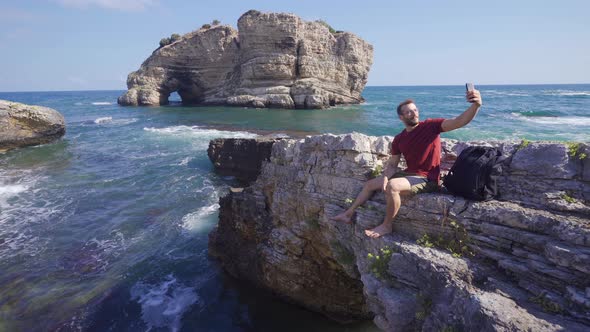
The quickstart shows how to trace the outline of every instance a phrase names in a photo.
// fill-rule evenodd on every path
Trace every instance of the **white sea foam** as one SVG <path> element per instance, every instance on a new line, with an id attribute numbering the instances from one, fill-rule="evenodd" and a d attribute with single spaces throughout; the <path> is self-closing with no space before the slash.
<path id="1" fill-rule="evenodd" d="M 112 122 L 112 117 L 102 117 L 94 120 L 94 123 L 97 124 L 102 124 L 110 122 Z"/>
<path id="2" fill-rule="evenodd" d="M 12 198 L 23 192 L 27 191 L 28 186 L 20 184 L 7 185 L 0 183 L 0 211 L 8 209 L 10 205 L 7 201 Z M 1 220 L 4 218 L 0 218 L 0 222 Z M 3 214 L 5 213 L 7 212 L 3 212 Z"/>
<path id="3" fill-rule="evenodd" d="M 110 102 L 93 102 L 90 104 L 98 106 L 107 105 L 111 105 L 114 103 Z"/>
<path id="4" fill-rule="evenodd" d="M 0 197 L 8 196 L 12 196 L 19 193 L 26 191 L 28 187 L 24 185 L 0 185 Z"/>
<path id="5" fill-rule="evenodd" d="M 522 92 L 516 91 L 509 92 L 505 91 L 489 90 L 482 90 L 482 95 L 486 96 L 485 95 L 487 94 L 490 95 L 510 96 L 522 96 L 524 97 L 531 96 L 530 94 Z"/>
<path id="6" fill-rule="evenodd" d="M 241 131 L 227 131 L 201 128 L 197 126 L 189 126 L 181 125 L 179 126 L 175 126 L 160 128 L 144 127 L 145 131 L 164 137 L 171 137 L 183 139 L 189 139 L 194 144 L 196 148 L 201 150 L 207 148 L 210 140 L 216 138 L 253 138 L 258 136 L 257 134 Z"/>
<path id="7" fill-rule="evenodd" d="M 196 303 L 200 305 L 200 300 L 194 288 L 186 286 L 177 281 L 171 273 L 161 283 L 151 284 L 140 282 L 136 283 L 131 289 L 131 299 L 136 301 L 141 305 L 142 315 L 142 320 L 146 323 L 149 331 L 153 328 L 162 328 L 166 327 L 173 331 L 178 331 L 180 327 L 180 322 L 182 317 L 187 310 Z"/>
<path id="8" fill-rule="evenodd" d="M 104 125 L 108 125 L 117 126 L 130 124 L 138 121 L 138 119 L 136 118 L 132 118 L 128 119 L 124 118 L 120 119 L 114 119 L 111 117 L 101 117 L 99 118 L 98 118 L 93 121 L 95 124 Z"/>
<path id="9" fill-rule="evenodd" d="M 527 117 L 522 115 L 518 113 L 510 113 L 514 116 L 520 120 L 531 122 L 539 124 L 554 125 L 559 125 L 582 126 L 590 126 L 590 117 L 579 117 L 575 116 L 565 117 L 550 117 L 546 116 L 532 117 Z"/>
<path id="10" fill-rule="evenodd" d="M 206 229 L 209 224 L 207 221 L 207 217 L 212 215 L 218 211 L 220 206 L 220 205 L 216 203 L 211 205 L 203 207 L 197 210 L 186 215 L 182 218 L 182 228 L 191 232 L 197 232 Z"/>
<path id="11" fill-rule="evenodd" d="M 190 157 L 186 157 L 180 161 L 177 165 L 180 166 L 184 166 L 188 165 L 188 163 L 193 159 Z"/>
<path id="12" fill-rule="evenodd" d="M 590 91 L 581 91 L 561 90 L 555 90 L 551 91 L 544 91 L 544 95 L 555 96 L 590 96 Z"/>
<path id="13" fill-rule="evenodd" d="M 118 231 L 113 231 L 108 238 L 99 239 L 95 237 L 92 239 L 86 242 L 81 250 L 86 258 L 84 262 L 81 262 L 85 272 L 90 272 L 106 271 L 112 259 L 117 257 L 128 249 L 130 245 L 130 241 L 127 241 L 122 233 Z"/>
<path id="14" fill-rule="evenodd" d="M 46 189 L 42 186 L 37 186 L 37 182 L 44 180 L 41 169 L 12 169 L 10 170 L 0 170 L 0 260 L 18 256 L 25 258 L 27 256 L 35 256 L 46 250 L 49 239 L 40 229 L 41 225 L 49 221 L 64 217 L 71 210 L 65 210 L 66 206 L 70 204 L 71 200 L 66 199 L 56 204 L 54 195 L 49 195 Z"/>

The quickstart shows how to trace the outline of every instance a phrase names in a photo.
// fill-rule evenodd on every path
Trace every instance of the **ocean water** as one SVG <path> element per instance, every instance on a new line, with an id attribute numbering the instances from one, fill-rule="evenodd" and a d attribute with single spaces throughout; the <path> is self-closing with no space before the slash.
<path id="1" fill-rule="evenodd" d="M 336 107 L 328 110 L 266 110 L 218 107 L 185 107 L 176 102 L 164 107 L 119 107 L 115 100 L 124 91 L 47 92 L 0 93 L 0 99 L 47 106 L 60 111 L 67 120 L 67 135 L 56 143 L 16 150 L 0 155 L 0 331 L 72 331 L 371 331 L 376 329 L 369 321 L 344 327 L 296 306 L 285 304 L 264 293 L 227 276 L 207 254 L 208 233 L 215 226 L 218 215 L 218 200 L 234 182 L 233 178 L 215 175 L 206 154 L 209 139 L 221 137 L 255 137 L 261 130 L 276 133 L 343 133 L 355 131 L 373 135 L 396 135 L 402 128 L 393 108 L 408 96 L 415 99 L 423 118 L 456 116 L 468 106 L 461 86 L 437 87 L 366 87 L 364 94 L 366 104 Z M 476 119 L 466 127 L 442 136 L 461 140 L 484 139 L 509 139 L 590 141 L 590 85 L 525 85 L 519 86 L 480 86 L 485 104 Z"/>

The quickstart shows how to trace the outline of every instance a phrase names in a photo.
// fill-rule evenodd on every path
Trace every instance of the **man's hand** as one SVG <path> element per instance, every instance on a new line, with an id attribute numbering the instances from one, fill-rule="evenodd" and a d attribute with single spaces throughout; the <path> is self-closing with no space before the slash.
<path id="1" fill-rule="evenodd" d="M 475 116 L 482 105 L 482 99 L 479 90 L 475 89 L 471 91 L 467 91 L 466 98 L 468 102 L 473 104 L 459 116 L 451 119 L 446 119 L 442 122 L 441 127 L 443 132 L 451 131 L 462 127 L 469 123 Z"/>
<path id="2" fill-rule="evenodd" d="M 479 90 L 473 89 L 475 90 L 467 91 L 466 93 L 466 97 L 467 101 L 474 104 L 478 106 L 481 106 L 482 104 L 482 99 Z"/>

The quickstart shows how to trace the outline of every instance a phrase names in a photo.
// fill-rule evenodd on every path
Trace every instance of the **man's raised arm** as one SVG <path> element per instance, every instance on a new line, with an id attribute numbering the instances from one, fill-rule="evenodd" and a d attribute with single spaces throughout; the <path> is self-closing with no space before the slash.
<path id="1" fill-rule="evenodd" d="M 477 90 L 473 90 L 466 93 L 466 99 L 473 104 L 460 115 L 452 119 L 445 119 L 441 125 L 444 132 L 451 131 L 462 127 L 468 124 L 476 115 L 478 111 L 482 104 L 482 100 L 480 92 Z"/>

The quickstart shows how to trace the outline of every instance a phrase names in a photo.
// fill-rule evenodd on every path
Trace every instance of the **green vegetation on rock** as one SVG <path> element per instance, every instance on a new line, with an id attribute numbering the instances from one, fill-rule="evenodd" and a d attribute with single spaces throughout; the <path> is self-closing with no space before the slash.
<path id="1" fill-rule="evenodd" d="M 370 264 L 369 268 L 371 273 L 380 279 L 385 280 L 388 274 L 387 271 L 389 262 L 394 251 L 388 246 L 384 246 L 386 247 L 381 248 L 378 253 L 374 254 L 370 253 L 366 254 Z"/>
<path id="2" fill-rule="evenodd" d="M 532 141 L 530 141 L 525 138 L 523 138 L 520 144 L 517 148 L 517 151 L 525 148 L 529 146 L 531 142 Z"/>
<path id="3" fill-rule="evenodd" d="M 419 245 L 430 248 L 436 247 L 436 248 L 449 251 L 452 255 L 452 256 L 457 258 L 465 256 L 473 257 L 474 253 L 469 248 L 470 239 L 466 230 L 462 225 L 455 220 L 450 219 L 448 225 L 452 231 L 452 235 L 450 239 L 446 239 L 439 235 L 435 240 L 429 234 L 425 234 L 415 242 Z"/>
<path id="4" fill-rule="evenodd" d="M 529 298 L 529 301 L 538 305 L 542 308 L 543 311 L 554 314 L 558 314 L 563 312 L 563 309 L 559 304 L 552 301 L 545 296 L 545 293 L 540 293 L 539 295 L 532 297 Z"/>
<path id="5" fill-rule="evenodd" d="M 383 171 L 383 167 L 382 165 L 378 165 L 372 170 L 371 174 L 371 178 L 375 178 L 381 175 Z"/>
<path id="6" fill-rule="evenodd" d="M 562 199 L 566 201 L 566 202 L 571 204 L 576 202 L 576 199 L 572 197 L 567 193 L 563 193 L 561 196 Z"/>
<path id="7" fill-rule="evenodd" d="M 179 34 L 173 33 L 175 34 L 171 34 L 171 36 L 167 38 L 162 38 L 159 43 L 160 47 L 160 48 L 168 45 L 181 39 L 181 37 Z"/>
<path id="8" fill-rule="evenodd" d="M 568 155 L 572 158 L 576 158 L 580 160 L 583 160 L 587 158 L 587 154 L 581 151 L 582 144 L 580 143 L 573 142 L 569 142 L 565 144 L 568 148 Z"/>
<path id="9" fill-rule="evenodd" d="M 316 22 L 321 24 L 327 27 L 330 33 L 332 34 L 336 34 L 337 32 L 336 30 L 331 27 L 328 23 L 323 20 L 316 20 Z"/>

